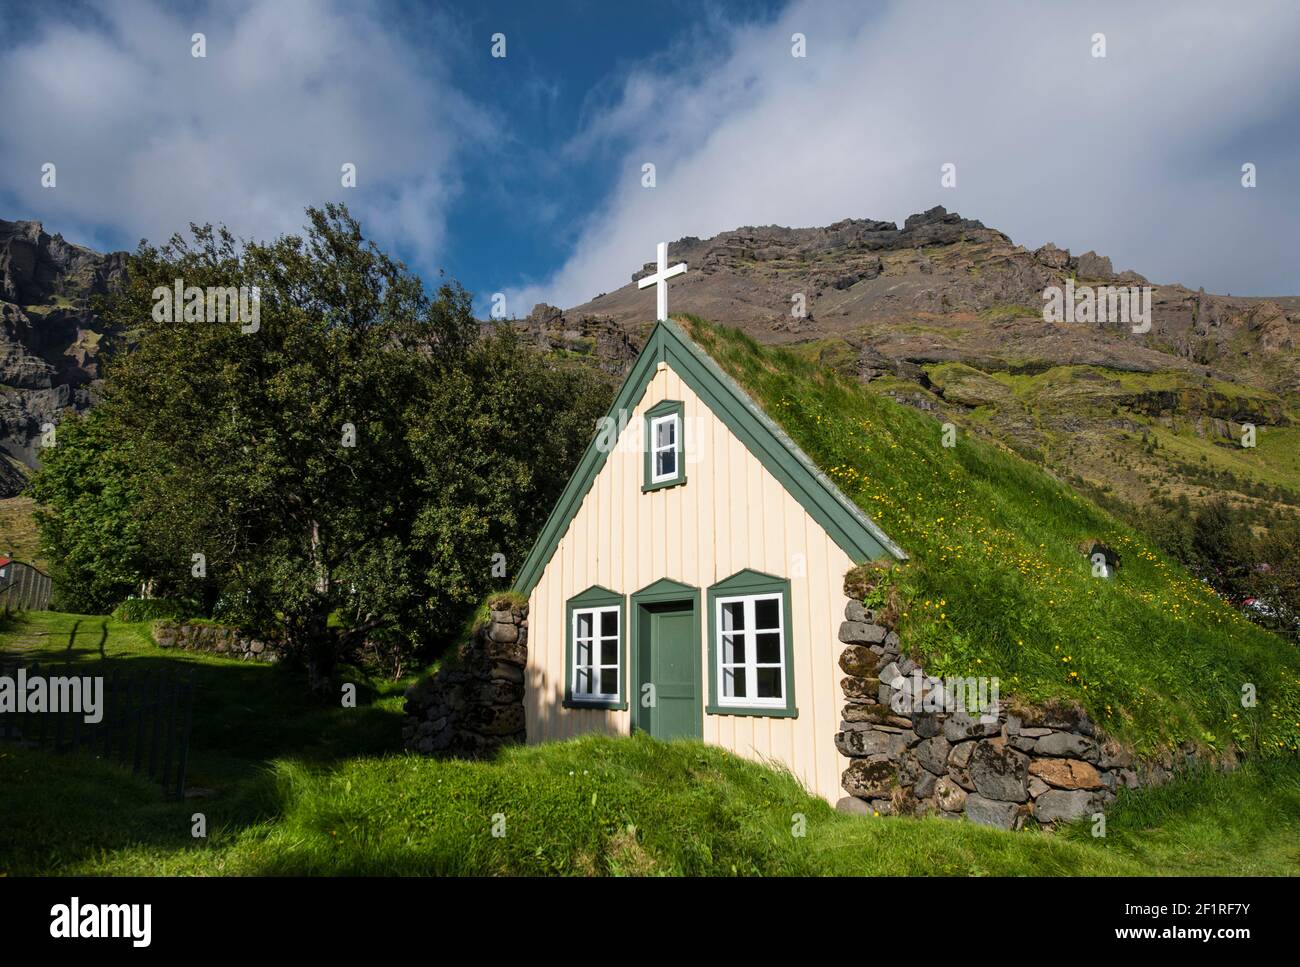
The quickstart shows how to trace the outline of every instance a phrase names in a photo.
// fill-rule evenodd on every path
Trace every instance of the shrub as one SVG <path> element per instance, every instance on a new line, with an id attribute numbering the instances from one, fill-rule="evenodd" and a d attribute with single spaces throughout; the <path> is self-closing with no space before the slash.
<path id="1" fill-rule="evenodd" d="M 133 598 L 121 602 L 112 613 L 112 617 L 120 622 L 129 623 L 166 619 L 180 620 L 191 615 L 194 611 L 182 602 L 165 598 Z"/>

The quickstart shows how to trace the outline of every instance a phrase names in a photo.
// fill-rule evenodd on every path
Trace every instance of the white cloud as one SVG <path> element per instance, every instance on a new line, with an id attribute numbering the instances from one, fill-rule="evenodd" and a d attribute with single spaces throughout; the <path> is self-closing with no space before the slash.
<path id="1" fill-rule="evenodd" d="M 443 241 L 444 211 L 457 190 L 455 169 L 460 151 L 473 148 L 486 131 L 482 110 L 465 100 L 439 66 L 439 50 L 418 51 L 402 24 L 384 22 L 342 3 L 278 0 L 218 5 L 188 15 L 146 0 L 99 5 L 93 17 L 43 22 L 32 39 L 0 54 L 0 88 L 6 92 L 5 118 L 0 127 L 0 185 L 32 214 L 8 213 L 6 217 L 37 217 L 72 238 L 77 226 L 94 242 L 118 231 L 159 242 L 192 222 L 223 222 L 244 237 L 263 238 L 302 228 L 305 205 L 345 200 L 373 235 L 425 262 L 436 259 Z M 41 164 L 57 164 L 57 188 L 39 186 Z M 357 164 L 357 190 L 341 187 L 341 165 Z M 191 57 L 191 34 L 206 33 L 207 58 Z"/>
<path id="2" fill-rule="evenodd" d="M 546 301 L 568 307 L 626 283 L 632 270 L 652 257 L 656 240 L 708 235 L 747 224 L 824 225 L 845 217 L 902 218 L 938 204 L 980 220 L 1033 247 L 1049 239 L 1078 252 L 1093 248 L 1155 279 L 1241 292 L 1296 289 L 1290 242 L 1300 203 L 1295 187 L 1296 133 L 1279 134 L 1300 86 L 1293 41 L 1300 33 L 1300 7 L 1179 2 L 1063 4 L 901 2 L 887 9 L 805 0 L 763 28 L 740 27 L 715 54 L 668 71 L 660 58 L 629 74 L 619 100 L 590 119 L 569 148 L 585 151 L 597 142 L 625 144 L 619 188 L 586 220 L 574 253 L 552 278 L 509 294 L 515 307 Z M 1262 168 L 1259 189 L 1239 187 L 1240 164 L 1267 156 L 1291 162 Z M 807 34 L 807 60 L 792 58 L 789 39 L 796 30 Z M 957 164 L 958 188 L 940 188 L 940 165 Z M 658 188 L 640 187 L 640 165 L 656 163 Z M 1093 33 L 1106 33 L 1107 58 L 1091 57 Z"/>

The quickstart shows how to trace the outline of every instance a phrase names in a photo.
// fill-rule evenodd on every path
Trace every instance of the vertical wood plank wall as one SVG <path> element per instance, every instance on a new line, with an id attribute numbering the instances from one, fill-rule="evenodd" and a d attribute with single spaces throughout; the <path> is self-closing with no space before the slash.
<path id="1" fill-rule="evenodd" d="M 833 745 L 841 706 L 836 638 L 847 600 L 841 581 L 854 562 L 667 365 L 662 363 L 530 597 L 528 667 L 525 702 L 528 742 L 535 743 L 591 732 L 628 734 L 629 712 L 564 708 L 566 600 L 596 584 L 628 596 L 664 576 L 700 588 L 702 613 L 707 607 L 707 587 L 747 567 L 790 579 L 795 689 L 797 719 L 704 714 L 704 739 L 748 758 L 783 763 L 813 792 L 833 802 L 841 796 L 839 776 L 848 763 Z M 683 401 L 687 484 L 642 494 L 644 411 L 664 400 Z M 701 613 L 702 668 L 707 677 L 707 614 Z M 628 672 L 629 690 L 635 700 L 635 673 Z M 707 702 L 707 678 L 698 684 Z"/>

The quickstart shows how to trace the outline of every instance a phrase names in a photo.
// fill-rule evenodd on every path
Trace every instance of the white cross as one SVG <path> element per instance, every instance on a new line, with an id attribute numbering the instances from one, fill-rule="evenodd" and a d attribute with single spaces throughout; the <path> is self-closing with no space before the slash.
<path id="1" fill-rule="evenodd" d="M 670 268 L 667 265 L 667 242 L 658 242 L 657 247 L 657 272 L 644 277 L 638 281 L 638 289 L 644 289 L 652 285 L 657 286 L 657 320 L 664 321 L 668 319 L 667 306 L 667 280 L 672 277 L 687 272 L 687 263 L 680 263 Z"/>

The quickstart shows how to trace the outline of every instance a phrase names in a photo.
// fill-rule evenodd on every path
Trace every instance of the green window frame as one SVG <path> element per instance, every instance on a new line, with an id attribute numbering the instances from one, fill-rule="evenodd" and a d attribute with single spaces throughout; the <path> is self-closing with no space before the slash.
<path id="1" fill-rule="evenodd" d="M 708 713 L 718 715 L 745 715 L 769 717 L 797 717 L 789 580 L 750 569 L 745 569 L 708 588 Z M 768 678 L 775 668 L 781 688 L 781 696 L 761 698 L 756 695 L 760 674 Z M 779 634 L 778 650 L 779 662 L 772 662 L 770 653 L 759 662 L 758 639 Z M 742 681 L 747 693 L 744 697 L 730 698 L 724 695 L 723 679 L 729 672 L 733 681 Z M 733 650 L 730 662 L 724 662 L 724 646 L 721 639 L 724 634 L 741 647 L 743 658 L 737 661 Z M 777 612 L 773 621 L 771 602 L 776 602 Z M 732 610 L 724 617 L 724 605 Z"/>
<path id="2" fill-rule="evenodd" d="M 593 586 L 569 599 L 566 605 L 566 630 L 564 708 L 574 708 L 616 710 L 627 710 L 627 641 L 625 595 L 597 585 Z M 600 689 L 602 672 L 610 670 L 605 644 L 614 637 L 614 646 L 616 695 Z M 575 661 L 578 657 L 584 659 L 581 664 L 592 692 L 584 693 L 577 689 L 584 677 Z M 616 615 L 615 635 L 609 635 L 605 615 Z M 585 616 L 591 616 L 586 635 L 580 634 L 580 620 Z"/>
<path id="3" fill-rule="evenodd" d="M 644 471 L 642 493 L 686 484 L 684 436 L 685 430 L 683 401 L 664 400 L 647 410 L 644 419 Z M 674 426 L 672 441 L 666 445 L 661 444 L 658 429 L 662 426 Z M 667 473 L 659 469 L 658 457 L 672 454 L 673 470 Z"/>

